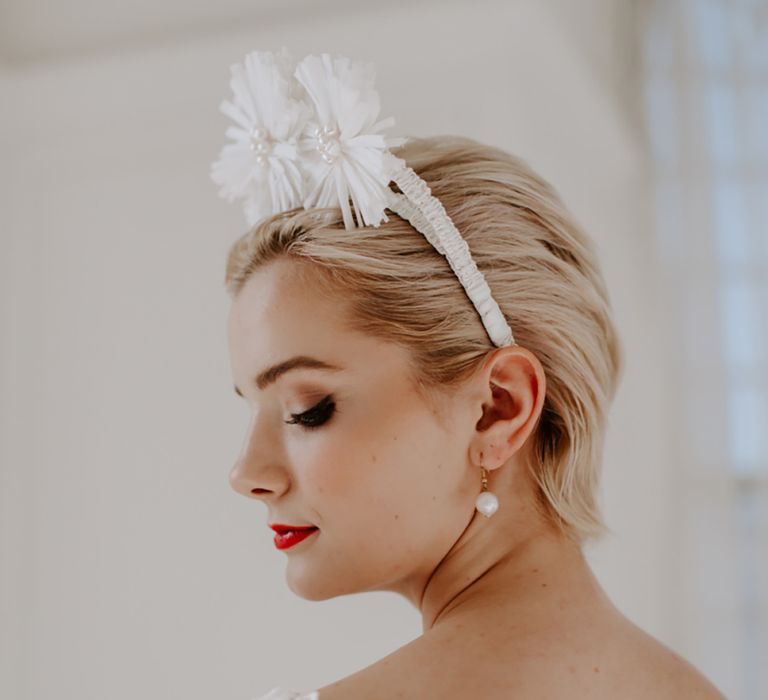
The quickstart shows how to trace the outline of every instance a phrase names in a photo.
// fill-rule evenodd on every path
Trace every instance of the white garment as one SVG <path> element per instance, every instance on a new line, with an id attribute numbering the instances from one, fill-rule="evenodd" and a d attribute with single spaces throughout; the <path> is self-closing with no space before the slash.
<path id="1" fill-rule="evenodd" d="M 319 700 L 319 694 L 317 690 L 306 693 L 302 693 L 286 689 L 279 687 L 271 689 L 266 695 L 254 700 Z"/>

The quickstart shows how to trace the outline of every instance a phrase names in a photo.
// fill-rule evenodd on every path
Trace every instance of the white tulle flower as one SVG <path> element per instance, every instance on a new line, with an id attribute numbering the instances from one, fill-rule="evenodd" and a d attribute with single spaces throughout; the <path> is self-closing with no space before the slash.
<path id="1" fill-rule="evenodd" d="M 356 227 L 349 204 L 351 198 L 358 224 L 377 227 L 383 221 L 388 221 L 385 211 L 392 192 L 389 188 L 395 158 L 389 152 L 389 148 L 406 142 L 404 138 L 387 138 L 379 132 L 395 123 L 392 117 L 376 122 L 380 109 L 379 97 L 373 86 L 375 77 L 373 64 L 352 61 L 345 57 L 332 58 L 326 53 L 319 57 L 308 55 L 297 66 L 294 75 L 306 91 L 314 107 L 314 113 L 306 125 L 300 144 L 305 175 L 305 194 L 303 202 L 305 208 L 340 206 L 346 229 Z"/>
<path id="2" fill-rule="evenodd" d="M 268 215 L 302 206 L 304 199 L 304 176 L 298 142 L 313 111 L 292 75 L 294 64 L 285 47 L 279 54 L 263 51 L 254 51 L 245 56 L 244 64 L 232 64 L 230 85 L 234 99 L 220 103 L 220 110 L 235 122 L 225 133 L 233 142 L 223 146 L 218 160 L 211 164 L 210 176 L 220 187 L 219 194 L 230 202 L 242 197 L 246 218 L 250 226 Z"/>
<path id="3" fill-rule="evenodd" d="M 346 229 L 362 225 L 378 227 L 382 221 L 388 221 L 385 211 L 394 193 L 388 188 L 394 171 L 405 164 L 388 150 L 404 143 L 406 138 L 386 138 L 381 132 L 395 123 L 392 117 L 377 121 L 380 110 L 379 96 L 374 87 L 374 66 L 344 57 L 331 58 L 329 54 L 306 57 L 296 66 L 284 47 L 279 54 L 257 50 L 246 55 L 244 64 L 231 65 L 232 101 L 221 102 L 220 109 L 236 123 L 225 132 L 234 141 L 223 146 L 219 159 L 211 165 L 211 177 L 220 187 L 219 194 L 228 200 L 242 199 L 247 222 L 251 225 L 268 216 L 297 207 L 340 207 Z"/>

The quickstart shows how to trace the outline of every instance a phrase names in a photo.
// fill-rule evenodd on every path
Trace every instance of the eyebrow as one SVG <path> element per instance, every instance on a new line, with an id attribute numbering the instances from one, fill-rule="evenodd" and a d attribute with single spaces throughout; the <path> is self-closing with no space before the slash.
<path id="1" fill-rule="evenodd" d="M 288 372 L 295 369 L 304 368 L 334 371 L 338 371 L 343 368 L 312 357 L 299 355 L 279 363 L 263 371 L 255 378 L 253 383 L 262 391 L 269 385 L 275 382 L 279 377 Z M 237 395 L 244 398 L 243 394 L 237 386 L 234 386 L 234 390 Z"/>

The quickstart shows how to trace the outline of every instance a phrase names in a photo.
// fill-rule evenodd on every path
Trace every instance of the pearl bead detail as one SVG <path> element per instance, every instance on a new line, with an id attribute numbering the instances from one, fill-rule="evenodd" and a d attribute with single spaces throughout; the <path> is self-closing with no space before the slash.
<path id="1" fill-rule="evenodd" d="M 332 164 L 336 159 L 340 153 L 341 148 L 339 140 L 339 132 L 336 127 L 325 126 L 321 128 L 316 127 L 312 133 L 318 142 L 316 148 L 325 162 Z"/>
<path id="2" fill-rule="evenodd" d="M 254 126 L 250 134 L 251 138 L 249 145 L 249 149 L 256 155 L 255 160 L 258 165 L 263 165 L 267 162 L 267 158 L 272 149 L 272 142 L 267 131 L 259 126 Z"/>
<path id="3" fill-rule="evenodd" d="M 492 492 L 486 491 L 482 491 L 478 496 L 475 503 L 476 509 L 487 518 L 490 518 L 498 509 L 499 505 L 498 498 Z"/>

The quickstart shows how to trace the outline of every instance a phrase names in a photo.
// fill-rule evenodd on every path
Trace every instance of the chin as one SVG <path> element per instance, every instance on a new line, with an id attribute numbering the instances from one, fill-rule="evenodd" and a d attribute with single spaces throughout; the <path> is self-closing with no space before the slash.
<path id="1" fill-rule="evenodd" d="M 287 587 L 297 596 L 309 601 L 324 601 L 337 597 L 362 592 L 362 589 L 351 586 L 351 580 L 343 580 L 337 573 L 332 580 L 323 580 L 306 568 L 300 572 L 292 571 L 289 564 L 286 579 Z"/>

